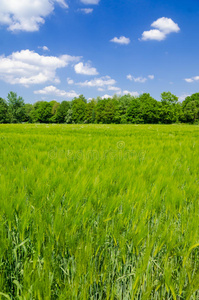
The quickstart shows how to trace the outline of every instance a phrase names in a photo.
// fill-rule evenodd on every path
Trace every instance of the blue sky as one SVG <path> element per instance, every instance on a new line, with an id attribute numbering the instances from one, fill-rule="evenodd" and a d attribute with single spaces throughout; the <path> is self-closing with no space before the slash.
<path id="1" fill-rule="evenodd" d="M 58 101 L 69 100 L 82 93 L 87 99 L 100 96 L 131 93 L 133 95 L 138 95 L 144 92 L 148 92 L 159 101 L 161 92 L 170 91 L 178 96 L 181 101 L 188 95 L 199 91 L 199 2 L 195 0 L 186 1 L 172 0 L 114 0 L 21 0 L 0 0 L 0 97 L 6 98 L 9 91 L 14 91 L 23 97 L 26 103 L 33 103 L 39 100 L 50 100 L 54 99 Z"/>

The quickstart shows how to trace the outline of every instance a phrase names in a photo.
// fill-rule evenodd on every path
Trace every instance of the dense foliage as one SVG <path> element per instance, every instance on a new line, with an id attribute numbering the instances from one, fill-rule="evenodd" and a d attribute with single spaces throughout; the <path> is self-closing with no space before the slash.
<path id="1" fill-rule="evenodd" d="M 44 124 L 0 124 L 0 283 L 0 300 L 168 300 L 199 300 L 199 173 L 199 127 L 194 125 L 106 125 L 92 124 L 88 125 Z"/>
<path id="2" fill-rule="evenodd" d="M 87 102 L 83 95 L 81 95 L 71 101 L 64 101 L 60 103 L 54 100 L 49 102 L 45 101 L 39 101 L 34 104 L 25 104 L 23 98 L 19 97 L 13 92 L 9 92 L 7 101 L 1 98 L 0 99 L 0 123 L 19 123 L 23 122 L 36 123 L 67 123 L 80 124 L 84 123 L 107 124 L 160 124 L 183 123 L 199 123 L 199 92 L 187 97 L 182 103 L 178 101 L 178 97 L 169 92 L 163 92 L 161 95 L 161 101 L 158 101 L 153 98 L 147 92 L 137 97 L 131 96 L 130 94 L 122 96 L 115 95 L 113 98 L 102 99 L 98 97 Z"/>

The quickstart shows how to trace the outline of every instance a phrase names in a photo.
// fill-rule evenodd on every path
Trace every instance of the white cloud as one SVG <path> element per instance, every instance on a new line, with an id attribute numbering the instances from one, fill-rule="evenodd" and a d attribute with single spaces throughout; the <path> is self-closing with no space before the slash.
<path id="1" fill-rule="evenodd" d="M 43 46 L 42 49 L 45 51 L 49 51 L 49 48 L 47 46 Z"/>
<path id="2" fill-rule="evenodd" d="M 156 77 L 154 75 L 150 75 L 146 76 L 149 78 L 147 79 L 148 78 L 142 77 L 135 77 L 130 74 L 125 77 L 128 79 L 128 80 L 140 83 L 144 83 L 149 79 L 152 80 Z"/>
<path id="3" fill-rule="evenodd" d="M 130 94 L 131 96 L 138 97 L 139 95 L 139 93 L 135 91 L 131 92 L 127 90 L 124 90 L 123 93 L 125 95 Z"/>
<path id="4" fill-rule="evenodd" d="M 163 17 L 161 18 L 160 18 L 151 24 L 151 26 L 165 33 L 166 34 L 173 33 L 171 32 L 176 32 L 176 33 L 180 31 L 180 29 L 177 23 L 174 23 L 174 21 L 172 19 L 164 17 Z"/>
<path id="5" fill-rule="evenodd" d="M 67 78 L 67 83 L 70 85 L 74 84 L 74 80 L 70 79 L 72 78 Z"/>
<path id="6" fill-rule="evenodd" d="M 147 78 L 141 77 L 137 77 L 137 78 L 132 76 L 130 73 L 128 76 L 127 74 L 127 80 L 128 78 L 131 82 L 132 81 L 140 83 L 143 83 L 147 81 Z"/>
<path id="7" fill-rule="evenodd" d="M 87 14 L 91 14 L 93 11 L 93 9 L 91 8 L 83 8 L 78 10 L 81 11 L 83 13 Z"/>
<path id="8" fill-rule="evenodd" d="M 100 0 L 80 0 L 82 3 L 88 5 L 88 4 L 95 5 L 99 4 Z"/>
<path id="9" fill-rule="evenodd" d="M 54 2 L 57 2 L 60 6 L 64 8 L 68 8 L 69 7 L 65 0 L 54 0 Z"/>
<path id="10" fill-rule="evenodd" d="M 145 83 L 147 80 L 147 78 L 139 77 L 135 78 L 133 78 L 134 82 L 143 83 Z"/>
<path id="11" fill-rule="evenodd" d="M 149 40 L 155 40 L 160 41 L 164 40 L 167 36 L 169 34 L 173 32 L 177 33 L 181 30 L 180 29 L 177 23 L 175 23 L 172 19 L 164 17 L 163 17 L 161 18 L 160 18 L 151 24 L 151 27 L 155 28 L 148 31 L 144 31 L 140 40 L 146 41 Z"/>
<path id="12" fill-rule="evenodd" d="M 68 6 L 64 0 L 22 0 L 18 1 L 14 0 L 0 0 L 0 24 L 7 26 L 9 31 L 25 31 L 29 32 L 38 31 L 40 26 L 45 23 L 45 19 L 49 14 L 53 12 L 54 8 L 54 5 L 56 2 L 64 8 L 68 8 Z"/>
<path id="13" fill-rule="evenodd" d="M 192 78 L 188 78 L 184 79 L 186 82 L 191 83 L 194 81 Z"/>
<path id="14" fill-rule="evenodd" d="M 178 97 L 178 99 L 180 102 L 184 101 L 186 97 L 190 96 L 190 94 L 182 94 L 182 95 Z"/>
<path id="15" fill-rule="evenodd" d="M 76 93 L 76 92 L 72 90 L 73 91 L 65 92 L 67 91 L 57 89 L 56 87 L 51 85 L 52 86 L 48 86 L 40 90 L 38 90 L 34 91 L 35 94 L 46 95 L 54 95 L 60 97 L 72 98 L 80 96 Z"/>
<path id="16" fill-rule="evenodd" d="M 112 100 L 113 96 L 106 94 L 102 96 L 101 99 L 106 99 L 111 98 Z"/>
<path id="17" fill-rule="evenodd" d="M 44 51 L 50 51 L 48 47 L 46 46 L 39 46 L 38 48 L 43 50 Z"/>
<path id="18" fill-rule="evenodd" d="M 99 91 L 101 92 L 106 90 L 102 88 L 101 88 L 96 89 Z"/>
<path id="19" fill-rule="evenodd" d="M 97 78 L 93 79 L 93 80 L 77 83 L 77 85 L 89 87 L 102 87 L 102 88 L 106 86 L 111 86 L 116 84 L 116 81 L 110 77 L 108 76 L 103 76 L 105 77 Z"/>
<path id="20" fill-rule="evenodd" d="M 156 77 L 153 75 L 148 75 L 148 78 L 152 80 Z"/>
<path id="21" fill-rule="evenodd" d="M 154 40 L 161 41 L 165 39 L 166 38 L 166 34 L 165 33 L 160 31 L 161 30 L 153 29 L 149 31 L 145 31 L 143 32 L 141 40 L 145 41 L 150 40 Z"/>
<path id="22" fill-rule="evenodd" d="M 81 62 L 77 64 L 76 64 L 74 68 L 76 73 L 78 74 L 89 75 L 98 75 L 98 73 L 96 69 L 96 68 L 91 67 L 89 64 L 85 64 L 85 65 Z"/>
<path id="23" fill-rule="evenodd" d="M 126 76 L 127 79 L 131 81 L 133 80 L 133 76 L 130 74 Z"/>
<path id="24" fill-rule="evenodd" d="M 123 36 L 122 36 L 119 38 L 115 37 L 109 41 L 123 45 L 128 45 L 130 43 L 130 39 Z"/>
<path id="25" fill-rule="evenodd" d="M 121 88 L 113 86 L 109 86 L 108 89 L 110 91 L 114 91 L 119 94 L 121 94 Z"/>
<path id="26" fill-rule="evenodd" d="M 184 79 L 186 82 L 191 83 L 195 81 L 199 81 L 199 76 L 194 76 L 196 77 L 188 78 Z"/>
<path id="27" fill-rule="evenodd" d="M 63 55 L 58 57 L 54 56 L 46 56 L 40 55 L 33 51 L 28 50 L 23 50 L 19 52 L 13 52 L 10 56 L 4 57 L 6 56 L 0 56 L 0 79 L 11 84 L 21 84 L 25 86 L 36 84 L 45 83 L 48 81 L 58 83 L 59 79 L 56 75 L 56 70 L 60 68 L 66 67 L 70 63 L 75 61 L 77 62 L 81 57 L 77 57 L 68 55 Z"/>

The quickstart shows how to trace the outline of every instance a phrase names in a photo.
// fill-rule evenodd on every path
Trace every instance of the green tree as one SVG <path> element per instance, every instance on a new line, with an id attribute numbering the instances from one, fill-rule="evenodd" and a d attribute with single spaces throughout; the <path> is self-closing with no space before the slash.
<path id="1" fill-rule="evenodd" d="M 8 110 L 9 118 L 11 123 L 19 123 L 23 121 L 25 117 L 25 104 L 23 98 L 19 96 L 20 97 L 17 97 L 17 93 L 15 93 L 11 91 L 8 95 L 7 97 L 8 101 Z"/>
<path id="2" fill-rule="evenodd" d="M 142 118 L 145 124 L 154 124 L 159 122 L 160 116 L 160 106 L 157 100 L 156 100 L 149 95 L 151 94 L 145 93 L 139 96 L 139 97 L 141 113 Z"/>
<path id="3" fill-rule="evenodd" d="M 115 122 L 119 124 L 126 124 L 128 123 L 127 118 L 127 113 L 128 107 L 129 107 L 131 102 L 134 97 L 129 94 L 123 96 L 118 98 L 118 103 L 115 114 Z"/>
<path id="4" fill-rule="evenodd" d="M 138 98 L 133 98 L 127 110 L 127 120 L 131 123 L 135 124 L 144 123 L 144 120 L 142 114 L 140 99 Z"/>
<path id="5" fill-rule="evenodd" d="M 65 123 L 67 114 L 69 109 L 70 109 L 70 102 L 66 101 L 62 101 L 57 110 L 56 117 L 56 121 L 59 123 Z"/>
<path id="6" fill-rule="evenodd" d="M 68 124 L 72 124 L 73 122 L 73 110 L 71 109 L 70 108 L 67 112 L 65 119 L 65 122 Z"/>
<path id="7" fill-rule="evenodd" d="M 97 98 L 97 103 L 95 111 L 95 119 L 97 123 L 105 123 L 104 112 L 106 104 L 108 100 L 109 99 L 104 99 L 102 100 L 101 98 Z"/>
<path id="8" fill-rule="evenodd" d="M 86 104 L 85 115 L 84 122 L 87 123 L 94 123 L 95 121 L 95 112 L 96 102 L 93 98 L 91 101 Z"/>
<path id="9" fill-rule="evenodd" d="M 170 92 L 163 92 L 161 95 L 161 102 L 164 103 L 176 104 L 178 101 L 178 97 L 173 94 Z"/>
<path id="10" fill-rule="evenodd" d="M 33 109 L 34 109 L 32 104 L 26 103 L 24 109 L 25 107 L 25 112 L 24 121 L 27 122 L 32 122 L 31 117 L 31 113 Z"/>
<path id="11" fill-rule="evenodd" d="M 59 103 L 54 100 L 52 101 L 50 101 L 51 107 L 52 107 L 51 114 L 52 112 L 52 117 L 50 117 L 49 122 L 52 123 L 56 123 L 57 121 L 57 112 L 60 105 L 60 103 Z"/>
<path id="12" fill-rule="evenodd" d="M 107 98 L 105 105 L 103 113 L 103 117 L 104 123 L 109 124 L 114 123 L 116 122 L 115 118 L 117 109 L 118 102 L 117 99 L 113 99 L 109 98 L 108 100 Z"/>
<path id="13" fill-rule="evenodd" d="M 49 123 L 52 116 L 53 116 L 52 111 L 52 109 L 53 103 L 48 102 L 44 101 L 39 101 L 34 104 L 34 108 L 31 112 L 30 116 L 33 123 L 39 122 L 42 123 Z"/>
<path id="14" fill-rule="evenodd" d="M 199 120 L 199 93 L 195 93 L 190 96 L 186 97 L 184 101 L 182 102 L 183 120 L 185 122 L 194 123 Z"/>
<path id="15" fill-rule="evenodd" d="M 73 114 L 72 118 L 74 123 L 83 123 L 84 121 L 85 114 L 86 108 L 86 103 L 82 98 L 82 97 L 78 98 L 75 98 L 72 102 L 72 108 Z"/>
<path id="16" fill-rule="evenodd" d="M 9 122 L 8 113 L 8 107 L 7 103 L 4 99 L 0 98 L 0 123 L 7 123 Z"/>
<path id="17" fill-rule="evenodd" d="M 178 101 L 178 97 L 172 94 L 170 93 L 172 92 L 163 92 L 161 95 L 161 107 L 160 116 L 161 122 L 165 124 L 169 124 L 177 122 L 179 120 L 178 109 L 179 111 Z"/>
<path id="18" fill-rule="evenodd" d="M 85 103 L 87 103 L 87 101 L 85 97 L 81 94 L 82 95 L 78 95 L 80 96 L 76 99 L 79 99 L 83 101 Z"/>
<path id="19" fill-rule="evenodd" d="M 189 102 L 188 102 L 184 108 L 184 112 L 185 122 L 194 123 L 199 119 L 199 107 L 197 101 L 191 101 Z"/>

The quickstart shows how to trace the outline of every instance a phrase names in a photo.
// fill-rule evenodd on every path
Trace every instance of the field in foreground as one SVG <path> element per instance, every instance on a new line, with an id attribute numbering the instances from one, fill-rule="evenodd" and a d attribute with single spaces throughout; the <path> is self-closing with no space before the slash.
<path id="1" fill-rule="evenodd" d="M 199 299 L 199 126 L 157 125 L 28 125 L 0 125 L 0 299 L 81 299 L 110 299 L 117 300 L 140 299 Z"/>

